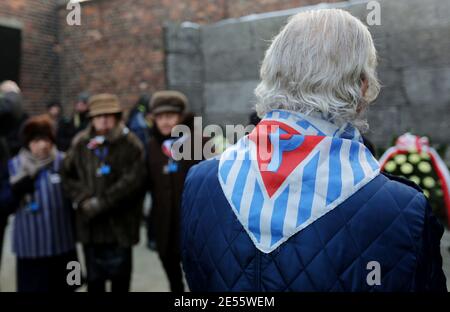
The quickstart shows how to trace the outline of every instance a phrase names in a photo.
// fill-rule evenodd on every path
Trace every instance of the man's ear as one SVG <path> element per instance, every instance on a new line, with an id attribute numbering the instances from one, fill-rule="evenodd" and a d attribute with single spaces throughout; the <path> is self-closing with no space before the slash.
<path id="1" fill-rule="evenodd" d="M 369 85 L 368 79 L 366 78 L 364 74 L 362 74 L 360 80 L 361 78 L 361 93 L 363 98 L 364 98 L 368 89 Z M 359 103 L 357 108 L 356 110 L 358 114 L 361 113 L 362 109 L 361 103 Z"/>

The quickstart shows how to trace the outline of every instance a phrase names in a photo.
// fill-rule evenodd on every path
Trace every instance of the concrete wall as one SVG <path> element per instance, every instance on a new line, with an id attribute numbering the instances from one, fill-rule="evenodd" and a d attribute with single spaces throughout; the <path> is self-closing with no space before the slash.
<path id="1" fill-rule="evenodd" d="M 450 18 L 450 1 L 434 0 L 381 0 L 381 25 L 369 27 L 374 38 L 379 54 L 379 77 L 383 85 L 381 93 L 369 115 L 371 127 L 369 137 L 379 146 L 388 146 L 393 137 L 408 131 L 423 135 L 428 135 L 434 143 L 450 144 Z M 180 25 L 171 25 L 166 30 L 166 70 L 168 86 L 185 91 L 194 103 L 194 111 L 203 114 L 209 123 L 246 123 L 255 101 L 253 91 L 259 80 L 259 65 L 270 40 L 285 24 L 289 16 L 307 8 L 338 7 L 347 10 L 365 22 L 368 13 L 366 1 L 350 1 L 341 3 L 321 5 L 227 20 L 206 26 Z"/>

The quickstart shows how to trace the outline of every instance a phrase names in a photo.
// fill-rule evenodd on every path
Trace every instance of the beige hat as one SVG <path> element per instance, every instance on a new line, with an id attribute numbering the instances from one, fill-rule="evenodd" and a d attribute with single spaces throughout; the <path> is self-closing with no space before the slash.
<path id="1" fill-rule="evenodd" d="M 89 110 L 89 117 L 93 117 L 101 115 L 110 114 L 114 114 L 123 113 L 121 108 L 119 99 L 116 95 L 110 94 L 99 94 L 92 96 L 89 100 L 88 104 Z"/>
<path id="2" fill-rule="evenodd" d="M 167 112 L 183 113 L 188 105 L 188 100 L 186 96 L 181 92 L 177 91 L 163 90 L 165 91 L 158 91 L 153 94 L 150 105 L 152 115 L 153 114 L 157 114 Z"/>

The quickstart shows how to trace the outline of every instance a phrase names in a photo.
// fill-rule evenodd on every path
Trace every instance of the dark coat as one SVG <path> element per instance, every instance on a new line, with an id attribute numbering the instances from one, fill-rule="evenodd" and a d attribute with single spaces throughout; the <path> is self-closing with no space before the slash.
<path id="1" fill-rule="evenodd" d="M 222 191 L 218 178 L 218 160 L 207 160 L 192 168 L 187 177 L 183 199 L 182 220 L 182 251 L 183 265 L 191 291 L 357 291 L 447 291 L 439 244 L 444 230 L 433 215 L 424 195 L 409 182 L 380 174 L 333 210 L 293 236 L 269 254 L 261 253 L 255 246 L 234 213 Z M 372 260 L 380 263 L 381 285 L 369 285 L 366 280 L 370 271 L 367 266 Z"/>
<path id="2" fill-rule="evenodd" d="M 8 215 L 13 211 L 13 199 L 9 182 L 9 177 L 7 165 L 7 160 L 17 154 L 21 147 L 21 141 L 19 137 L 20 128 L 23 123 L 28 117 L 22 110 L 21 103 L 21 95 L 12 92 L 5 94 L 0 94 L 0 261 L 3 242 L 4 231 L 7 224 Z"/>
<path id="3" fill-rule="evenodd" d="M 4 231 L 6 227 L 9 213 L 12 213 L 14 205 L 14 201 L 12 192 L 11 187 L 9 183 L 9 176 L 7 164 L 5 164 L 0 161 L 0 259 L 1 261 L 3 243 Z"/>
<path id="4" fill-rule="evenodd" d="M 100 213 L 92 218 L 85 215 L 81 210 L 77 209 L 76 219 L 78 239 L 85 244 L 97 244 L 108 243 L 117 244 L 122 247 L 129 247 L 138 243 L 144 193 L 144 186 L 146 169 L 142 144 L 136 136 L 123 126 L 119 126 L 108 136 L 105 143 L 109 150 L 104 162 L 110 166 L 111 171 L 109 175 L 98 177 L 96 173 L 102 161 L 87 146 L 93 136 L 93 129 L 89 128 L 79 134 L 74 140 L 65 160 L 63 170 L 63 183 L 75 206 L 79 205 L 85 200 L 94 196 L 99 199 L 100 207 Z"/>
<path id="5" fill-rule="evenodd" d="M 82 114 L 74 114 L 71 119 L 67 119 L 63 118 L 58 121 L 57 128 L 56 144 L 59 150 L 63 151 L 67 151 L 70 147 L 72 141 L 77 134 L 84 130 L 89 126 L 89 121 L 88 114 L 87 112 Z"/>
<path id="6" fill-rule="evenodd" d="M 0 94 L 0 134 L 1 140 L 6 140 L 7 144 L 7 148 L 9 155 L 6 156 L 9 158 L 14 157 L 19 151 L 22 145 L 19 135 L 22 124 L 28 119 L 28 115 L 22 111 L 22 99 L 21 95 L 14 92 L 8 92 L 4 94 Z M 4 160 L 4 146 L 3 148 L 0 143 L 0 161 Z"/>
<path id="7" fill-rule="evenodd" d="M 151 213 L 151 220 L 156 242 L 158 253 L 163 258 L 174 254 L 179 256 L 179 225 L 181 197 L 183 192 L 185 178 L 189 169 L 199 161 L 193 160 L 182 160 L 177 162 L 178 168 L 177 172 L 168 173 L 164 168 L 168 165 L 169 159 L 162 151 L 161 145 L 165 139 L 155 127 L 155 132 L 149 143 L 149 155 L 148 159 L 149 181 L 149 186 L 153 201 Z"/>
<path id="8" fill-rule="evenodd" d="M 146 155 L 147 155 L 148 143 L 150 135 L 150 129 L 145 119 L 145 114 L 137 109 L 138 108 L 134 108 L 131 112 L 127 123 L 127 127 L 138 137 L 144 146 Z"/>

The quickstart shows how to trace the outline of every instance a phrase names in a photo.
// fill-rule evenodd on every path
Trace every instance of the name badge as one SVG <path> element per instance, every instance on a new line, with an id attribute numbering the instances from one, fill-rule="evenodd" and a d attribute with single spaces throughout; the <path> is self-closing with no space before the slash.
<path id="1" fill-rule="evenodd" d="M 98 177 L 103 176 L 109 175 L 111 172 L 111 167 L 108 165 L 105 164 L 103 165 L 102 166 L 98 168 L 96 173 Z"/>
<path id="2" fill-rule="evenodd" d="M 170 160 L 168 164 L 164 166 L 163 171 L 164 174 L 167 174 L 174 173 L 178 172 L 179 167 L 177 162 L 171 161 Z"/>
<path id="3" fill-rule="evenodd" d="M 29 203 L 28 203 L 26 208 L 28 212 L 34 213 L 38 211 L 40 207 L 39 207 L 38 203 L 37 203 L 33 201 Z"/>
<path id="4" fill-rule="evenodd" d="M 50 182 L 53 184 L 57 184 L 61 183 L 61 177 L 60 175 L 55 173 L 56 174 L 51 174 L 50 177 Z"/>

